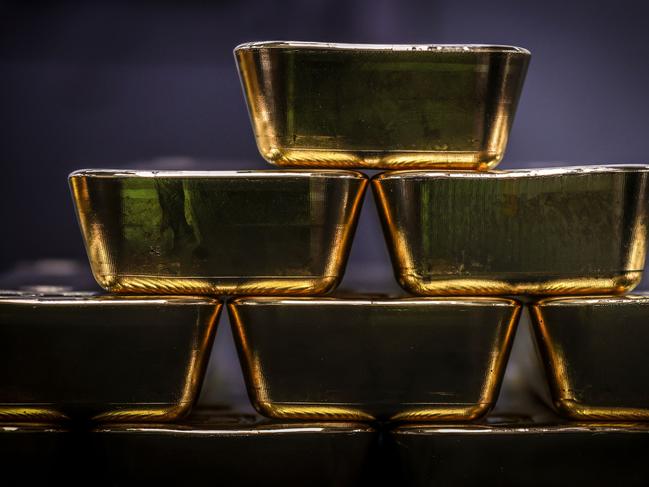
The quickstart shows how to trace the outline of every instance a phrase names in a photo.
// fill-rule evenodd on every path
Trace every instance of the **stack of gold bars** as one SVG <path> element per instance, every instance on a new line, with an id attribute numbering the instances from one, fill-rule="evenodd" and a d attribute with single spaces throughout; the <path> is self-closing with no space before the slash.
<path id="1" fill-rule="evenodd" d="M 71 476 L 80 461 L 93 472 L 92 484 L 122 485 L 155 480 L 180 483 L 214 481 L 234 485 L 280 484 L 287 485 L 569 485 L 613 481 L 627 485 L 648 484 L 649 421 L 648 295 L 624 295 L 641 281 L 646 252 L 649 166 L 596 166 L 493 171 L 503 156 L 531 53 L 522 48 L 479 45 L 376 46 L 263 41 L 237 46 L 235 54 L 260 154 L 279 170 L 213 172 L 81 170 L 70 175 L 70 185 L 94 277 L 110 294 L 98 296 L 5 294 L 0 300 L 0 380 L 1 456 L 15 459 L 37 443 L 48 463 L 47 475 Z M 371 183 L 398 282 L 411 296 L 323 295 L 333 290 L 341 280 L 369 177 L 354 169 L 387 170 L 372 177 Z M 521 312 L 527 306 L 557 416 L 551 422 L 484 417 L 496 402 Z M 251 402 L 268 419 L 188 414 L 199 393 L 222 305 L 225 298 Z"/>

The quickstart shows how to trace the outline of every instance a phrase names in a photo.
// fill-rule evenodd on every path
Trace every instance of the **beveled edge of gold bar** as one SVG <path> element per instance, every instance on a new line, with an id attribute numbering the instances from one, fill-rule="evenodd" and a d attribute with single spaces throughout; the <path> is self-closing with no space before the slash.
<path id="1" fill-rule="evenodd" d="M 634 292 L 633 294 L 621 295 L 603 295 L 603 294 L 579 296 L 570 296 L 543 298 L 531 303 L 530 305 L 543 307 L 547 306 L 584 305 L 620 305 L 638 303 L 649 303 L 649 292 Z"/>
<path id="2" fill-rule="evenodd" d="M 158 295 L 154 296 L 122 295 L 108 295 L 100 294 L 90 296 L 84 293 L 77 295 L 71 293 L 64 295 L 38 295 L 31 293 L 23 293 L 3 295 L 0 290 L 0 304 L 4 303 L 13 304 L 31 304 L 66 305 L 83 303 L 90 305 L 97 305 L 111 303 L 116 303 L 132 305 L 149 305 L 160 304 L 183 305 L 196 305 L 198 304 L 217 305 L 219 309 L 224 303 L 217 298 L 209 296 L 172 296 Z"/>
<path id="3" fill-rule="evenodd" d="M 495 306 L 520 307 L 520 303 L 514 299 L 503 297 L 488 297 L 484 296 L 474 297 L 451 296 L 441 297 L 392 297 L 367 295 L 369 296 L 347 297 L 277 297 L 265 296 L 261 297 L 249 296 L 244 296 L 233 299 L 228 302 L 228 308 L 240 305 L 314 305 L 347 305 L 374 306 L 402 304 L 421 305 L 419 304 L 439 305 L 484 306 L 490 305 Z"/>
<path id="4" fill-rule="evenodd" d="M 322 403 L 304 404 L 299 405 L 283 403 L 279 401 L 263 401 L 256 395 L 250 399 L 256 409 L 265 416 L 277 419 L 296 420 L 320 420 L 327 421 L 332 420 L 365 421 L 374 421 L 379 418 L 359 408 L 354 408 L 353 405 L 345 406 L 326 405 Z M 389 416 L 384 420 L 403 423 L 411 422 L 434 421 L 446 422 L 451 421 L 473 421 L 484 416 L 496 403 L 492 402 L 480 402 L 473 404 L 441 404 L 437 406 L 431 403 L 421 407 L 411 406 L 406 410 Z"/>
<path id="5" fill-rule="evenodd" d="M 384 170 L 422 170 L 428 168 L 432 170 L 474 170 L 485 171 L 498 166 L 505 152 L 497 151 L 423 151 L 399 150 L 394 152 L 365 150 L 331 152 L 325 149 L 295 149 L 281 148 L 262 155 L 270 164 L 280 167 L 294 167 L 315 168 L 319 167 Z"/>
<path id="6" fill-rule="evenodd" d="M 213 435 L 224 436 L 237 436 L 255 434 L 273 435 L 282 434 L 324 433 L 333 434 L 366 433 L 376 433 L 376 429 L 372 426 L 364 423 L 347 422 L 343 421 L 329 422 L 313 422 L 303 423 L 299 422 L 275 423 L 266 423 L 262 421 L 244 425 L 238 424 L 226 425 L 218 423 L 218 417 L 213 424 L 207 423 L 195 425 L 190 422 L 177 424 L 152 424 L 143 425 L 135 423 L 113 424 L 99 426 L 90 431 L 94 433 L 109 433 L 114 434 L 131 433 L 209 436 Z"/>
<path id="7" fill-rule="evenodd" d="M 269 295 L 303 295 L 326 294 L 335 288 L 342 279 L 342 275 L 296 278 L 245 278 L 246 283 L 242 283 L 236 278 L 232 284 L 225 283 L 223 278 L 218 284 L 206 278 L 146 277 L 113 274 L 102 279 L 95 277 L 100 285 L 108 291 L 122 295 L 135 292 L 145 294 L 157 295 L 161 293 L 184 293 L 221 296 L 226 295 L 258 294 Z"/>
<path id="8" fill-rule="evenodd" d="M 340 178 L 363 179 L 369 179 L 366 175 L 358 171 L 342 169 L 324 169 L 314 170 L 304 169 L 282 170 L 251 170 L 197 171 L 169 170 L 132 170 L 110 169 L 78 169 L 69 174 L 68 179 L 87 177 L 122 179 L 127 178 L 161 178 L 168 179 L 191 178 L 211 179 L 228 178 L 245 178 L 249 177 L 260 178 L 281 178 L 285 179 L 298 178 L 313 178 L 318 177 L 336 179 Z"/>
<path id="9" fill-rule="evenodd" d="M 303 41 L 279 41 L 256 41 L 239 44 L 234 48 L 234 52 L 245 50 L 266 49 L 311 50 L 346 51 L 400 51 L 415 52 L 464 53 L 509 53 L 530 56 L 531 52 L 527 49 L 515 46 L 505 45 L 477 44 L 369 44 L 313 42 Z"/>
<path id="10" fill-rule="evenodd" d="M 418 424 L 400 425 L 390 430 L 390 434 L 402 435 L 461 434 L 479 435 L 490 434 L 504 434 L 531 435 L 553 433 L 616 433 L 620 432 L 639 433 L 649 433 L 649 423 L 631 423 L 609 422 L 604 423 L 594 422 L 586 422 L 568 423 L 559 421 L 547 423 L 540 423 L 532 421 L 528 424 L 512 423 L 478 424 Z"/>
<path id="11" fill-rule="evenodd" d="M 395 179 L 451 179 L 455 178 L 484 179 L 532 178 L 563 176 L 575 176 L 605 173 L 634 173 L 649 172 L 649 164 L 613 164 L 609 165 L 588 165 L 540 168 L 529 169 L 493 170 L 476 172 L 472 171 L 452 170 L 445 171 L 437 169 L 409 171 L 391 171 L 383 172 L 373 176 L 372 181 L 378 183 L 384 180 Z"/>

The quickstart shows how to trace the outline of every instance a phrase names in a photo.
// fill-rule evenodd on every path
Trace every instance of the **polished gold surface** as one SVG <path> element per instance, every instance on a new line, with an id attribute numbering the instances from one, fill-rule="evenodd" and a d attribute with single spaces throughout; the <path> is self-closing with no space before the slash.
<path id="1" fill-rule="evenodd" d="M 283 166 L 328 167 L 361 167 L 378 169 L 449 168 L 484 169 L 494 167 L 502 159 L 530 57 L 529 51 L 517 47 L 469 45 L 357 45 L 295 42 L 260 42 L 240 45 L 234 50 L 259 151 L 268 162 Z"/>
<path id="2" fill-rule="evenodd" d="M 229 312 L 251 400 L 260 413 L 276 418 L 424 421 L 472 420 L 484 414 L 495 402 L 521 308 L 515 301 L 495 298 L 345 299 L 323 298 L 239 298 L 229 303 Z"/>
<path id="3" fill-rule="evenodd" d="M 399 427 L 391 431 L 386 439 L 386 447 L 393 453 L 390 457 L 395 469 L 393 485 L 413 487 L 454 486 L 500 486 L 505 487 L 538 486 L 571 487 L 584 485 L 603 486 L 617 485 L 630 486 L 646 486 L 649 481 L 649 465 L 646 458 L 649 448 L 649 424 L 601 424 L 589 423 L 563 424 L 556 422 L 546 424 L 522 421 L 474 425 L 415 425 Z"/>
<path id="4" fill-rule="evenodd" d="M 368 425 L 349 423 L 326 423 L 273 422 L 254 416 L 238 416 L 215 411 L 211 415 L 202 410 L 198 418 L 195 410 L 189 417 L 171 424 L 104 424 L 94 428 L 62 430 L 54 427 L 19 424 L 0 425 L 0 461 L 5 485 L 70 485 L 107 487 L 160 485 L 189 486 L 217 485 L 243 487 L 252 486 L 345 486 L 354 487 L 366 484 L 372 477 L 370 462 L 378 440 L 378 432 Z"/>
<path id="5" fill-rule="evenodd" d="M 165 294 L 322 294 L 334 288 L 341 279 L 367 182 L 365 175 L 349 171 L 284 171 L 190 172 L 85 170 L 71 174 L 70 182 L 81 228 L 95 278 L 102 287 L 113 292 L 131 292 Z"/>
<path id="6" fill-rule="evenodd" d="M 0 296 L 0 421 L 59 421 L 63 420 L 96 421 L 168 421 L 178 419 L 189 411 L 199 392 L 210 352 L 221 304 L 217 300 L 191 297 L 64 297 Z"/>
<path id="7" fill-rule="evenodd" d="M 649 337 L 649 294 L 612 297 L 558 298 L 542 300 L 531 307 L 538 348 L 547 372 L 555 405 L 560 413 L 573 419 L 647 421 L 649 417 L 649 357 L 646 350 Z"/>
<path id="8" fill-rule="evenodd" d="M 112 481 L 110 485 L 120 485 L 125 478 L 130 484 L 197 485 L 258 486 L 362 486 L 371 453 L 378 436 L 377 431 L 365 425 L 350 423 L 328 423 L 271 422 L 257 418 L 206 416 L 196 419 L 193 414 L 188 420 L 172 425 L 108 425 L 95 429 L 85 440 L 96 448 L 97 457 L 89 460 Z M 161 458 L 168 458 L 167 462 L 161 462 Z"/>
<path id="9" fill-rule="evenodd" d="M 647 234 L 648 166 L 587 166 L 581 167 L 486 172 L 402 172 L 384 173 L 374 178 L 373 186 L 397 278 L 405 290 L 422 295 L 543 295 L 621 293 L 634 288 L 640 281 L 645 261 Z"/>

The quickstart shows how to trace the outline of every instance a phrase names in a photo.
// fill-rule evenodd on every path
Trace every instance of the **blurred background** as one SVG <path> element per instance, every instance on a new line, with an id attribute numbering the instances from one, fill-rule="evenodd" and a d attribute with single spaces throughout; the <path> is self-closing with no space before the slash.
<path id="1" fill-rule="evenodd" d="M 532 50 L 532 59 L 502 168 L 603 163 L 648 163 L 649 78 L 647 17 L 649 5 L 635 1 L 597 2 L 548 0 L 540 2 L 464 0 L 309 0 L 255 1 L 216 0 L 212 1 L 38 2 L 0 2 L 0 140 L 2 172 L 0 198 L 3 231 L 0 240 L 0 287 L 18 287 L 47 275 L 50 283 L 75 277 L 80 286 L 93 287 L 65 176 L 78 167 L 183 169 L 195 164 L 212 169 L 267 168 L 256 149 L 232 54 L 235 45 L 252 40 L 297 40 L 382 43 L 485 43 L 518 45 Z M 367 196 L 343 287 L 376 291 L 396 288 L 371 196 Z M 224 380 L 238 370 L 231 345 L 216 345 L 227 347 Z"/>

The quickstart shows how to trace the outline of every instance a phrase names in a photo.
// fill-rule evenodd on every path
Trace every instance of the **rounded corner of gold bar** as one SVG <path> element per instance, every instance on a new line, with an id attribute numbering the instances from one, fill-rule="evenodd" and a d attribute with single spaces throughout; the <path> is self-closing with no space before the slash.
<path id="1" fill-rule="evenodd" d="M 251 46 L 255 44 L 254 42 L 244 42 L 236 45 L 232 50 L 233 54 L 236 56 L 238 53 L 249 50 Z"/>
<path id="2" fill-rule="evenodd" d="M 251 404 L 256 411 L 261 415 L 265 417 L 279 419 L 283 416 L 276 416 L 275 410 L 271 402 L 261 400 L 255 395 L 251 394 L 249 398 Z"/>
<path id="3" fill-rule="evenodd" d="M 110 293 L 120 294 L 124 292 L 123 288 L 118 277 L 114 275 L 107 275 L 95 272 L 95 264 L 91 261 L 90 263 L 93 276 L 96 282 L 101 288 Z"/>
<path id="4" fill-rule="evenodd" d="M 642 269 L 639 271 L 629 271 L 622 274 L 613 278 L 613 288 L 611 292 L 613 294 L 619 294 L 617 295 L 625 294 L 631 291 L 637 287 L 640 283 L 642 279 L 643 273 Z"/>
<path id="5" fill-rule="evenodd" d="M 311 289 L 304 295 L 324 295 L 329 293 L 336 289 L 342 280 L 342 276 L 338 275 L 333 276 L 324 276 L 320 278 L 314 279 L 313 285 Z"/>
<path id="6" fill-rule="evenodd" d="M 378 186 L 380 182 L 385 176 L 387 174 L 391 172 L 392 171 L 384 171 L 384 170 L 374 175 L 369 178 L 373 186 Z"/>
<path id="7" fill-rule="evenodd" d="M 397 278 L 398 284 L 406 291 L 412 294 L 420 296 L 427 296 L 433 294 L 427 286 L 423 283 L 421 279 L 414 275 L 410 273 L 398 273 Z"/>
<path id="8" fill-rule="evenodd" d="M 484 417 L 492 410 L 494 406 L 494 402 L 488 402 L 486 403 L 480 403 L 474 406 L 473 408 L 469 409 L 466 418 L 467 421 L 474 421 L 480 419 Z"/>
<path id="9" fill-rule="evenodd" d="M 13 405 L 6 406 L 0 406 L 0 422 L 39 423 L 47 422 L 48 423 L 59 423 L 69 421 L 70 417 L 61 411 L 54 407 L 49 407 Z"/>
<path id="10" fill-rule="evenodd" d="M 85 170 L 83 169 L 76 169 L 78 170 L 74 170 L 67 175 L 67 179 L 70 183 L 74 180 L 76 180 L 82 177 L 83 177 Z"/>
<path id="11" fill-rule="evenodd" d="M 596 415 L 591 412 L 589 407 L 573 399 L 559 397 L 554 399 L 554 405 L 558 414 L 563 417 L 570 420 L 590 420 L 597 419 L 598 415 Z M 599 419 L 603 419 L 601 415 Z"/>
<path id="12" fill-rule="evenodd" d="M 475 167 L 475 170 L 483 172 L 492 170 L 496 168 L 502 161 L 504 157 L 504 150 L 496 153 L 487 152 L 483 152 L 478 155 Z"/>

